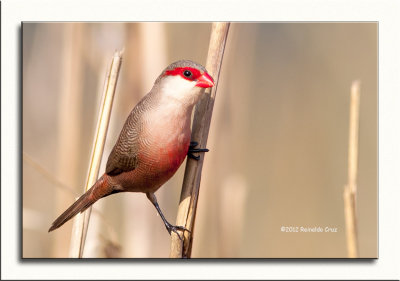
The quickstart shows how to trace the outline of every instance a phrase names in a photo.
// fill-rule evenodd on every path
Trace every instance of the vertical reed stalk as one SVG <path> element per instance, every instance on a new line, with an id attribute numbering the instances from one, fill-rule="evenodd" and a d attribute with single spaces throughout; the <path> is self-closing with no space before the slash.
<path id="1" fill-rule="evenodd" d="M 344 208 L 346 228 L 347 250 L 349 258 L 357 258 L 359 254 L 358 251 L 357 228 L 356 203 L 357 189 L 357 179 L 358 157 L 358 142 L 359 120 L 359 111 L 360 89 L 360 81 L 353 81 L 351 89 L 350 109 L 349 132 L 348 164 L 348 182 L 344 189 Z"/>
<path id="2" fill-rule="evenodd" d="M 102 101 L 100 109 L 91 157 L 88 176 L 84 191 L 86 192 L 97 180 L 100 166 L 105 142 L 107 133 L 116 86 L 120 68 L 122 61 L 122 52 L 116 51 L 113 58 L 112 62 L 105 80 Z M 70 257 L 77 257 L 82 258 L 84 249 L 86 236 L 91 212 L 91 206 L 88 210 L 81 214 L 78 214 L 74 219 L 70 249 Z"/>
<path id="3" fill-rule="evenodd" d="M 62 77 L 60 91 L 60 97 L 58 107 L 58 126 L 59 130 L 57 139 L 57 168 L 55 173 L 57 178 L 62 182 L 69 186 L 78 186 L 79 168 L 71 163 L 78 163 L 79 159 L 79 148 L 81 145 L 81 140 L 79 137 L 81 129 L 82 108 L 82 78 L 83 66 L 85 59 L 83 55 L 85 51 L 84 44 L 84 38 L 86 34 L 86 30 L 85 25 L 78 23 L 68 23 L 63 25 L 62 33 L 65 47 L 61 51 L 62 61 Z M 69 233 L 66 231 L 59 232 L 54 236 L 53 257 L 64 257 L 68 250 L 68 243 L 64 243 L 69 239 Z M 54 190 L 54 194 L 56 209 L 56 214 L 63 210 L 60 207 L 65 205 L 66 195 L 60 190 Z M 51 32 L 58 32 L 57 27 Z M 74 45 L 69 43 L 74 41 Z"/>
<path id="4" fill-rule="evenodd" d="M 193 238 L 193 234 L 196 211 L 204 156 L 201 156 L 200 160 L 187 159 L 187 161 L 183 183 L 177 217 L 176 221 L 176 225 L 185 226 L 190 232 L 184 231 L 183 243 L 175 233 L 171 233 L 171 242 L 170 257 L 175 258 L 190 258 Z M 206 97 L 200 101 L 196 107 L 194 117 L 192 128 L 192 134 L 191 139 L 199 143 L 199 147 L 203 148 L 207 146 L 207 141 L 218 82 L 226 41 L 229 29 L 230 23 L 221 23 L 213 23 L 207 60 L 206 68 L 215 81 L 214 86 Z"/>

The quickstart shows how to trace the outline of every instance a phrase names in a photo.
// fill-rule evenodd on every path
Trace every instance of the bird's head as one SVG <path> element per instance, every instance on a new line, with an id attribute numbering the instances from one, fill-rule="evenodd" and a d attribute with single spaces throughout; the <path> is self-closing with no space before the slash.
<path id="1" fill-rule="evenodd" d="M 213 79 L 202 65 L 189 60 L 180 60 L 169 65 L 162 73 L 157 80 L 155 84 L 159 84 L 159 88 L 163 96 L 183 102 L 191 104 L 195 104 L 204 92 L 205 88 L 213 87 L 214 83 Z"/>

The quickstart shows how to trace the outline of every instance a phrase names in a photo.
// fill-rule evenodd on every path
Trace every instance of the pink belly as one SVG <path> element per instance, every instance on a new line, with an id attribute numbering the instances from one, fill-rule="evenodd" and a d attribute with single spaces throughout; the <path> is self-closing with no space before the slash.
<path id="1" fill-rule="evenodd" d="M 171 139 L 163 145 L 160 144 L 163 142 L 151 143 L 139 152 L 138 157 L 138 166 L 133 171 L 124 173 L 117 176 L 120 183 L 125 191 L 142 192 L 154 192 L 174 175 L 186 157 L 188 151 L 190 140 L 190 134 L 187 134 L 176 139 Z"/>

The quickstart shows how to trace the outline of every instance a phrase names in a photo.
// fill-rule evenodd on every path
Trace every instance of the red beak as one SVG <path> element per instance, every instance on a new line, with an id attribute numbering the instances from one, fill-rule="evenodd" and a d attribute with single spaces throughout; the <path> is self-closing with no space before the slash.
<path id="1" fill-rule="evenodd" d="M 204 72 L 197 80 L 196 86 L 203 88 L 207 88 L 215 86 L 214 85 L 214 81 L 212 77 L 206 72 Z"/>

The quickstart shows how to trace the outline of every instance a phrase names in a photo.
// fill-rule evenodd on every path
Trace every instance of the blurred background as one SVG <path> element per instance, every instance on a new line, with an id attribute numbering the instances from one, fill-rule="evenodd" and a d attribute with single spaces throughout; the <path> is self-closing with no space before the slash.
<path id="1" fill-rule="evenodd" d="M 207 147 L 211 150 L 205 156 L 194 236 L 192 257 L 277 258 L 339 258 L 347 256 L 343 196 L 344 186 L 347 182 L 347 168 L 350 88 L 353 80 L 361 80 L 358 187 L 358 233 L 360 258 L 377 258 L 377 23 L 232 23 L 229 32 Z M 115 50 L 125 49 L 100 173 L 104 172 L 108 156 L 131 109 L 151 88 L 155 79 L 170 62 L 187 58 L 205 65 L 212 23 L 153 23 L 23 23 L 23 160 L 22 253 L 24 258 L 68 258 L 72 222 L 51 233 L 47 232 L 52 222 L 83 192 L 106 72 Z M 105 198 L 95 204 L 92 212 L 84 257 L 169 257 L 170 238 L 154 208 L 143 193 L 122 193 Z M 175 176 L 156 193 L 162 209 L 169 222 L 175 222 L 184 170 L 185 162 Z M 338 228 L 336 233 L 281 233 L 281 226 Z"/>

